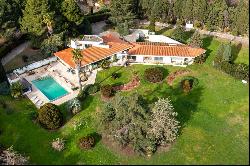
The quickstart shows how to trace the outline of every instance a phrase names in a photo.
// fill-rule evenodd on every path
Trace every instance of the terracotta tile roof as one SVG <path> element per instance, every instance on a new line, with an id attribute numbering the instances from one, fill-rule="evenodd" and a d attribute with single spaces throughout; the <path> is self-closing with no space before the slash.
<path id="1" fill-rule="evenodd" d="M 106 34 L 108 35 L 102 36 L 104 42 L 106 43 L 110 42 L 114 42 L 123 44 L 127 44 L 129 43 L 123 40 L 118 37 L 115 36 L 111 34 Z"/>
<path id="2" fill-rule="evenodd" d="M 193 48 L 188 46 L 182 45 L 175 45 L 171 46 L 163 45 L 159 45 L 151 44 L 153 45 L 145 44 L 137 44 L 133 43 L 134 45 L 134 47 L 128 51 L 128 54 L 131 55 L 150 55 L 155 56 L 153 55 L 164 56 L 174 56 L 191 57 L 195 57 L 200 55 L 205 52 L 205 50 L 201 48 Z"/>
<path id="3" fill-rule="evenodd" d="M 133 45 L 131 45 L 128 43 L 120 39 L 113 36 L 108 35 L 103 37 L 103 38 L 109 46 L 109 48 L 102 48 L 94 46 L 85 49 L 81 52 L 83 56 L 81 63 L 82 66 L 93 63 L 102 59 L 110 56 L 116 53 L 121 51 L 126 50 L 133 47 Z M 54 55 L 61 59 L 71 67 L 75 69 L 76 65 L 72 59 L 73 55 L 72 52 L 73 48 L 67 48 L 67 49 L 54 53 Z"/>

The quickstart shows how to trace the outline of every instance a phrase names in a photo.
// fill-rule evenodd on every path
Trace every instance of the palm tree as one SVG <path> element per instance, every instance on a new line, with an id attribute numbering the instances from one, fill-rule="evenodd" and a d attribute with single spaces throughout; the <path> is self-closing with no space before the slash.
<path id="1" fill-rule="evenodd" d="M 72 58 L 75 63 L 76 63 L 77 67 L 77 72 L 78 76 L 79 86 L 80 90 L 82 90 L 81 80 L 80 76 L 81 62 L 81 61 L 83 57 L 81 53 L 81 50 L 79 49 L 74 49 L 73 51 L 72 49 L 73 57 Z"/>

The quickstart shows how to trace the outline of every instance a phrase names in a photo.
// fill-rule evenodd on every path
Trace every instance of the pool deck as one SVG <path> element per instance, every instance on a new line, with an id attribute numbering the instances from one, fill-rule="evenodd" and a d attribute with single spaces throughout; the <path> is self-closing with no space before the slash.
<path id="1" fill-rule="evenodd" d="M 35 106 L 38 108 L 42 105 L 46 103 L 50 102 L 54 104 L 59 105 L 70 100 L 74 98 L 78 95 L 79 91 L 80 90 L 74 90 L 74 91 L 70 88 L 77 86 L 78 86 L 78 82 L 77 75 L 70 72 L 67 72 L 67 66 L 66 66 L 58 61 L 54 62 L 49 65 L 44 66 L 34 70 L 35 72 L 34 74 L 30 75 L 27 73 L 25 73 L 19 76 L 26 78 L 26 80 L 32 84 L 32 92 L 31 92 L 25 95 L 35 104 Z M 50 101 L 40 90 L 36 88 L 32 82 L 32 81 L 42 77 L 44 77 L 45 76 L 50 76 L 63 87 L 63 88 L 69 92 L 68 94 L 57 99 L 53 101 Z M 84 86 L 88 84 L 93 84 L 95 81 L 97 70 L 94 70 L 87 81 L 81 83 Z M 34 96 L 38 96 L 37 97 L 42 103 L 40 106 L 33 100 Z"/>

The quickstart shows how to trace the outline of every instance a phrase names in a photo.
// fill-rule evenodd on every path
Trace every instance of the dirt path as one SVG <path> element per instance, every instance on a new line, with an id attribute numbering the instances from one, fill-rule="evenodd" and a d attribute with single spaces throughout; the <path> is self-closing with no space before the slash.
<path id="1" fill-rule="evenodd" d="M 29 42 L 25 42 L 23 43 L 17 47 L 15 48 L 3 58 L 2 59 L 2 65 L 5 65 L 6 64 L 14 58 L 16 57 L 14 56 L 16 56 L 25 50 L 30 44 Z"/>

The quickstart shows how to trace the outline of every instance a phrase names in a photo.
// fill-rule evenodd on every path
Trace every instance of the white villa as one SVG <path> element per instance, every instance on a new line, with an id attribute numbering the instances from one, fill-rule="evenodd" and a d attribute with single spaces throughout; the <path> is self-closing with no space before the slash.
<path id="1" fill-rule="evenodd" d="M 146 42 L 130 42 L 110 33 L 99 35 L 86 35 L 80 39 L 72 39 L 68 46 L 69 48 L 54 53 L 55 56 L 34 63 L 19 69 L 14 70 L 13 73 L 7 74 L 8 79 L 10 83 L 19 81 L 25 85 L 25 94 L 38 108 L 45 103 L 50 102 L 58 105 L 76 97 L 79 92 L 76 66 L 73 60 L 72 49 L 81 49 L 81 53 L 83 57 L 81 61 L 81 70 L 86 72 L 82 72 L 81 78 L 86 76 L 82 73 L 87 73 L 87 80 L 82 79 L 82 86 L 95 83 L 96 74 L 99 69 L 97 63 L 105 59 L 111 60 L 113 66 L 122 66 L 129 63 L 132 64 L 152 64 L 171 65 L 184 66 L 192 64 L 195 57 L 202 55 L 206 51 L 201 48 L 193 48 L 167 37 L 160 35 L 155 35 L 150 33 L 146 30 L 135 30 L 134 32 L 135 38 L 144 37 Z M 112 61 L 117 58 L 119 60 Z"/>

